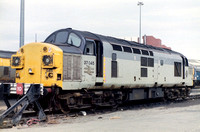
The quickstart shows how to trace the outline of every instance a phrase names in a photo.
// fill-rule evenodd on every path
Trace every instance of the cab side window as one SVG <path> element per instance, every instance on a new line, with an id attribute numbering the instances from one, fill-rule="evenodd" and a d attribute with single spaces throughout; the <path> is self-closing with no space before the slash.
<path id="1" fill-rule="evenodd" d="M 94 45 L 95 45 L 94 41 L 86 41 L 86 46 L 85 47 L 84 54 L 89 55 L 94 55 L 95 51 L 94 48 L 95 50 Z"/>
<path id="2" fill-rule="evenodd" d="M 72 33 L 70 33 L 68 40 L 68 44 L 75 45 L 73 46 L 79 47 L 81 44 L 81 40 L 76 34 Z"/>

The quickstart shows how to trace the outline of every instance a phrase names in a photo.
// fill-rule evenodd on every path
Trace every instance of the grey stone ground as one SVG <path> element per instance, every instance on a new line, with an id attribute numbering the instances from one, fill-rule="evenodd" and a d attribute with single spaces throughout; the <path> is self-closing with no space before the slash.
<path id="1" fill-rule="evenodd" d="M 0 132 L 19 132 L 17 131 L 24 132 L 40 132 L 38 131 L 47 132 L 200 132 L 200 99 L 194 99 L 196 100 L 191 100 L 178 103 L 173 103 L 166 105 L 157 106 L 146 108 L 129 110 L 113 112 L 105 114 L 89 115 L 85 116 L 81 116 L 74 118 L 67 118 L 60 120 L 56 120 L 57 124 L 46 124 L 48 123 L 39 124 L 28 127 L 29 126 L 16 127 L 9 129 L 0 129 Z M 0 107 L 0 109 L 4 107 Z"/>

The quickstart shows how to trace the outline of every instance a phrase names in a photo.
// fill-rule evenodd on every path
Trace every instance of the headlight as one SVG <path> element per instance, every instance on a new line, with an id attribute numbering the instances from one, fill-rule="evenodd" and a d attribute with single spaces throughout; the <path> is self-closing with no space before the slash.
<path id="1" fill-rule="evenodd" d="M 34 70 L 35 72 L 34 68 L 29 68 L 28 70 L 29 74 L 34 74 Z"/>
<path id="2" fill-rule="evenodd" d="M 28 71 L 30 73 L 32 73 L 32 69 L 30 67 Z"/>
<path id="3" fill-rule="evenodd" d="M 49 55 L 44 55 L 43 58 L 43 62 L 44 66 L 48 66 L 53 65 L 53 57 Z"/>
<path id="4" fill-rule="evenodd" d="M 21 61 L 20 57 L 13 57 L 12 60 L 12 66 L 19 66 L 21 62 Z"/>

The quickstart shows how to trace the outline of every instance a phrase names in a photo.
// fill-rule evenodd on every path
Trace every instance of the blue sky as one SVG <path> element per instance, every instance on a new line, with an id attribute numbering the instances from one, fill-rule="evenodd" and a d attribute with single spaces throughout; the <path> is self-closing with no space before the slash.
<path id="1" fill-rule="evenodd" d="M 100 34 L 122 38 L 126 38 L 127 40 L 136 39 L 139 35 L 139 7 L 137 6 L 138 0 L 96 0 L 44 0 L 25 0 L 25 44 L 35 41 L 35 34 L 37 34 L 37 41 L 43 41 L 51 33 L 56 30 L 69 27 L 79 30 L 89 31 Z M 200 13 L 200 1 L 198 0 L 143 0 L 144 5 L 142 7 L 142 35 L 152 35 L 157 38 L 161 39 L 163 44 L 170 47 L 174 50 L 180 52 L 185 55 L 190 59 L 200 59 Z M 18 50 L 19 46 L 19 36 L 20 0 L 0 0 L 0 50 Z"/>

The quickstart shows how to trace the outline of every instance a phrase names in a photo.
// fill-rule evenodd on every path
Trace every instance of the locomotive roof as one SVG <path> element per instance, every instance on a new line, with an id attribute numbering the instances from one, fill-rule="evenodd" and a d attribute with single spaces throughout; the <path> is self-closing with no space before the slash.
<path id="1" fill-rule="evenodd" d="M 77 34 L 81 37 L 83 38 L 81 39 L 87 39 L 85 38 L 92 39 L 102 41 L 106 41 L 112 44 L 116 44 L 124 46 L 129 46 L 139 48 L 150 50 L 153 50 L 163 52 L 177 54 L 179 54 L 183 56 L 183 55 L 179 53 L 169 49 L 159 48 L 161 47 L 155 47 L 150 45 L 146 45 L 139 43 L 138 43 L 134 41 L 129 41 L 113 37 L 107 36 L 102 35 L 86 31 L 75 30 L 71 28 L 67 28 L 65 29 L 61 29 L 56 31 L 49 36 L 49 37 L 53 34 L 57 32 L 65 30 L 69 32 L 73 32 Z M 68 51 L 69 49 L 64 48 L 62 45 L 61 47 L 64 51 Z M 70 49 L 72 51 L 74 49 Z M 46 41 L 48 38 L 45 40 Z M 77 52 L 76 50 L 75 52 Z"/>
<path id="2" fill-rule="evenodd" d="M 150 46 L 152 45 L 147 45 L 133 41 L 129 41 L 122 39 L 117 38 L 108 36 L 105 36 L 101 35 L 86 31 L 82 31 L 74 30 L 72 31 L 76 32 L 85 38 L 91 38 L 102 41 L 106 41 L 112 44 L 118 44 L 124 46 L 130 46 L 146 49 L 152 50 L 156 50 L 164 52 L 172 53 L 177 54 L 181 54 L 172 50 L 158 47 Z"/>
<path id="3" fill-rule="evenodd" d="M 15 53 L 14 51 L 4 51 L 0 50 L 0 58 L 11 58 L 11 55 Z"/>

